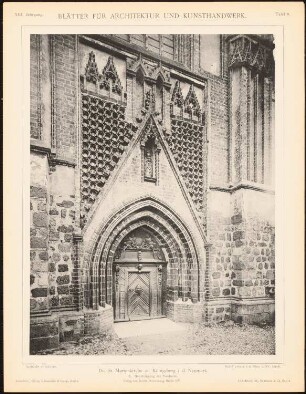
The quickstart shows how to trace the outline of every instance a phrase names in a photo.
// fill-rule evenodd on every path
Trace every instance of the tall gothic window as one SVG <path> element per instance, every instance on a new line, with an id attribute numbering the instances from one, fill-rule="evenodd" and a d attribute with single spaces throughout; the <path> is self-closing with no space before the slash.
<path id="1" fill-rule="evenodd" d="M 161 54 L 161 46 L 160 35 L 148 35 L 147 38 L 147 48 L 152 51 L 156 53 Z"/>
<path id="2" fill-rule="evenodd" d="M 113 34 L 115 35 L 110 35 L 113 36 L 118 37 L 123 40 L 128 41 L 130 41 L 130 35 L 128 34 Z"/>
<path id="3" fill-rule="evenodd" d="M 174 58 L 174 39 L 173 35 L 167 34 L 163 35 L 162 36 L 162 55 L 166 57 L 172 59 Z"/>
<path id="4" fill-rule="evenodd" d="M 146 48 L 160 55 L 170 59 L 174 59 L 174 35 L 170 34 L 157 35 L 133 34 L 114 34 L 113 36 L 120 39 Z"/>
<path id="5" fill-rule="evenodd" d="M 145 35 L 143 34 L 133 34 L 131 35 L 130 36 L 130 41 L 131 43 L 139 45 L 143 47 L 145 46 Z"/>
<path id="6" fill-rule="evenodd" d="M 167 34 L 165 35 L 147 35 L 146 42 L 147 49 L 166 57 L 172 59 L 174 58 L 174 39 L 173 35 Z"/>

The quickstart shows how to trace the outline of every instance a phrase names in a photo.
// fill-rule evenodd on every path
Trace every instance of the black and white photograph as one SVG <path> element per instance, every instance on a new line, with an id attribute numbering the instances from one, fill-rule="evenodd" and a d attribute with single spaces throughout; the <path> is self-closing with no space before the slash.
<path id="1" fill-rule="evenodd" d="M 274 39 L 272 34 L 201 35 L 197 34 L 33 35 L 30 39 L 31 183 L 30 292 L 30 350 L 31 354 L 163 354 L 169 355 L 184 354 L 274 354 L 275 290 L 274 149 Z"/>
<path id="2" fill-rule="evenodd" d="M 3 128 L 4 224 L 3 284 L 4 314 L 4 392 L 303 392 L 304 382 L 304 211 L 304 65 L 304 5 L 300 2 L 176 2 L 172 3 L 102 2 L 25 3 L 9 2 L 4 5 L 4 117 Z"/>

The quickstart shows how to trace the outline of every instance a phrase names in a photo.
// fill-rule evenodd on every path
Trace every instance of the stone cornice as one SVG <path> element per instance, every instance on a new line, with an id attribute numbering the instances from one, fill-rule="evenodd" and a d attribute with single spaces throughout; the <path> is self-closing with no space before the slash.
<path id="1" fill-rule="evenodd" d="M 56 166 L 57 165 L 65 166 L 70 167 L 76 167 L 76 163 L 69 161 L 68 160 L 55 157 L 53 157 L 52 156 L 50 165 Z"/>
<path id="2" fill-rule="evenodd" d="M 55 150 L 46 145 L 43 141 L 35 140 L 31 139 L 30 146 L 30 151 L 34 153 L 38 153 L 47 156 L 48 161 L 50 167 L 54 167 L 57 165 L 59 165 L 71 167 L 75 167 L 76 163 L 70 161 L 65 159 L 60 158 L 55 156 Z"/>
<path id="3" fill-rule="evenodd" d="M 30 143 L 30 151 L 33 152 L 40 153 L 46 155 L 50 155 L 51 153 L 51 148 L 47 143 L 46 145 L 45 141 L 31 138 Z"/>

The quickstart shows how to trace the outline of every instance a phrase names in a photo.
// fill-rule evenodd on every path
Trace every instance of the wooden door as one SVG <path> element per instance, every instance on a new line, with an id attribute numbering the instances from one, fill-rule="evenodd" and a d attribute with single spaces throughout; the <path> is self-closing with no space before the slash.
<path id="1" fill-rule="evenodd" d="M 166 264 L 160 269 L 161 265 L 153 264 L 148 264 L 140 270 L 137 270 L 134 264 L 130 263 L 124 263 L 115 265 L 114 276 L 113 298 L 114 300 L 114 317 L 115 321 L 120 321 L 137 320 L 153 318 L 164 316 L 165 312 L 165 308 L 166 296 L 165 292 L 166 286 Z"/>
<path id="2" fill-rule="evenodd" d="M 145 319 L 150 317 L 150 272 L 128 272 L 128 288 L 127 290 L 128 294 L 127 300 L 128 304 L 128 316 L 129 320 L 136 320 Z"/>

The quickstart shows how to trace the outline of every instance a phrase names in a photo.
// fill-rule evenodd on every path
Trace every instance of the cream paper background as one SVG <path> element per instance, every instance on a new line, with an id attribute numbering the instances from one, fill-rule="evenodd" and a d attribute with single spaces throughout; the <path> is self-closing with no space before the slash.
<path id="1" fill-rule="evenodd" d="M 303 391 L 304 317 L 304 261 L 303 257 L 304 223 L 304 52 L 304 6 L 302 2 L 229 3 L 4 3 L 4 228 L 4 362 L 5 392 L 17 392 L 118 391 L 129 392 L 170 391 L 204 392 L 223 391 L 228 392 L 251 391 Z M 29 356 L 29 263 L 29 167 L 30 161 L 29 138 L 30 134 L 29 103 L 30 80 L 29 53 L 29 34 L 154 33 L 218 34 L 240 33 L 253 34 L 275 34 L 276 87 L 275 151 L 276 171 L 276 355 L 270 356 L 47 356 Z M 233 12 L 244 13 L 244 19 L 183 19 L 182 12 Z M 110 15 L 116 12 L 160 12 L 160 19 L 110 19 Z M 169 374 L 168 369 L 174 377 L 170 383 L 144 383 L 144 375 L 164 376 Z M 84 20 L 58 19 L 58 13 L 88 13 L 90 18 Z M 91 13 L 106 13 L 107 19 L 92 20 Z M 163 12 L 179 13 L 180 17 L 173 19 L 164 17 Z M 128 384 L 125 380 L 129 374 L 138 382 Z M 130 369 L 138 371 L 129 373 L 123 371 Z M 27 14 L 39 14 L 42 16 L 27 16 Z"/>

